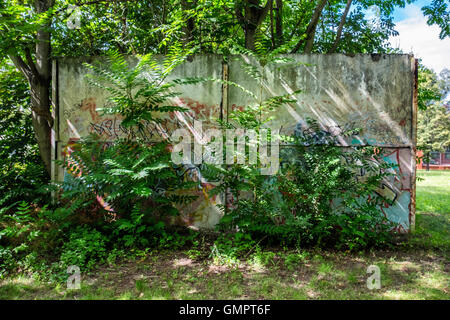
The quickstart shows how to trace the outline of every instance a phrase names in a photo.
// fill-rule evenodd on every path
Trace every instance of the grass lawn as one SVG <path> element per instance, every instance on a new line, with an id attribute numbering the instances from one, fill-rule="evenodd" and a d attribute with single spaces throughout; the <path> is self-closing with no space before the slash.
<path id="1" fill-rule="evenodd" d="M 30 277 L 17 277 L 0 281 L 0 299 L 450 299 L 450 265 L 449 261 L 450 245 L 450 172 L 429 172 L 419 171 L 418 176 L 425 179 L 417 183 L 417 201 L 416 232 L 408 237 L 407 242 L 389 250 L 354 253 L 313 250 L 296 251 L 279 249 L 271 251 L 257 252 L 242 260 L 209 257 L 210 249 L 150 252 L 135 259 L 102 266 L 89 274 L 82 274 L 81 290 L 67 290 L 65 285 L 55 285 L 42 282 Z M 368 265 L 377 265 L 381 272 L 381 288 L 372 290 L 366 287 Z"/>
<path id="2" fill-rule="evenodd" d="M 442 249 L 448 253 L 450 246 L 450 171 L 430 171 L 418 170 L 417 176 L 423 180 L 417 182 L 416 197 L 416 231 L 415 238 L 411 240 L 413 244 L 433 246 Z"/>

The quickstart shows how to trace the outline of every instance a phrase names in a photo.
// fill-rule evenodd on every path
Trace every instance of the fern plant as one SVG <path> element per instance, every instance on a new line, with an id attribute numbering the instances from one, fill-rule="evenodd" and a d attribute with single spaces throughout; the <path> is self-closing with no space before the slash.
<path id="1" fill-rule="evenodd" d="M 155 212 L 171 214 L 176 212 L 174 204 L 188 201 L 190 197 L 176 194 L 181 190 L 192 187 L 196 183 L 181 181 L 175 168 L 171 165 L 170 154 L 168 150 L 168 142 L 161 142 L 150 145 L 140 140 L 119 139 L 105 144 L 97 135 L 91 135 L 81 141 L 78 148 L 65 162 L 66 167 L 75 167 L 74 174 L 78 175 L 65 182 L 63 198 L 70 199 L 81 199 L 86 204 L 89 200 L 96 201 L 100 196 L 105 210 L 119 214 L 130 213 L 136 205 L 146 203 Z"/>
<path id="2" fill-rule="evenodd" d="M 21 261 L 30 251 L 36 241 L 41 235 L 44 223 L 42 217 L 26 201 L 19 201 L 7 207 L 0 209 L 0 279 L 5 275 L 16 268 Z"/>
<path id="3" fill-rule="evenodd" d="M 87 75 L 87 79 L 90 84 L 108 92 L 109 106 L 97 109 L 104 114 L 117 114 L 123 116 L 122 125 L 126 127 L 135 126 L 143 127 L 143 121 L 160 122 L 159 114 L 177 111 L 187 111 L 183 107 L 169 104 L 170 99 L 180 94 L 173 89 L 178 85 L 193 84 L 206 80 L 199 78 L 189 78 L 169 80 L 167 78 L 174 68 L 183 62 L 189 53 L 172 49 L 161 64 L 150 54 L 142 56 L 137 56 L 138 60 L 137 64 L 133 67 L 126 57 L 116 51 L 111 51 L 105 61 L 101 61 L 101 65 L 84 64 L 92 73 Z"/>
<path id="4" fill-rule="evenodd" d="M 256 164 L 249 164 L 246 148 L 246 164 L 236 164 L 229 166 L 208 166 L 208 170 L 204 175 L 221 182 L 211 193 L 226 192 L 231 200 L 228 206 L 223 208 L 225 214 L 218 225 L 221 230 L 232 230 L 251 234 L 253 239 L 308 245 L 314 244 L 329 245 L 353 249 L 386 243 L 389 237 L 389 231 L 392 225 L 378 208 L 386 201 L 376 191 L 383 179 L 390 175 L 393 165 L 382 162 L 383 152 L 372 147 L 355 147 L 349 152 L 336 144 L 334 137 L 329 133 L 322 131 L 316 121 L 307 119 L 308 135 L 276 136 L 270 134 L 268 141 L 277 138 L 290 144 L 281 149 L 281 159 L 289 159 L 280 163 L 280 170 L 272 176 L 261 175 L 261 163 L 260 154 Z M 242 61 L 242 69 L 254 79 L 260 89 L 253 92 L 235 83 L 227 82 L 248 94 L 254 102 L 240 110 L 233 110 L 229 116 L 229 122 L 221 122 L 223 128 L 242 128 L 255 130 L 259 136 L 255 143 L 259 146 L 262 130 L 271 120 L 269 115 L 285 104 L 295 102 L 292 96 L 299 92 L 281 96 L 263 97 L 266 68 L 277 68 L 292 67 L 292 60 L 286 57 L 279 57 L 278 52 L 267 52 L 262 45 L 257 47 L 257 53 L 243 52 L 256 58 L 257 64 Z M 370 173 L 369 178 L 363 181 L 357 179 L 356 174 L 362 170 Z M 341 132 L 342 136 L 357 134 L 356 129 L 348 132 Z"/>
<path id="5" fill-rule="evenodd" d="M 137 242 L 145 244 L 149 232 L 161 228 L 161 224 L 172 216 L 178 215 L 180 206 L 196 198 L 185 194 L 185 190 L 192 188 L 196 182 L 186 181 L 179 177 L 177 169 L 172 163 L 170 157 L 170 141 L 161 136 L 160 142 L 150 142 L 130 135 L 126 137 L 107 142 L 102 140 L 98 135 L 93 134 L 79 141 L 72 153 L 59 163 L 67 168 L 70 173 L 63 184 L 62 199 L 66 200 L 78 216 L 90 215 L 88 221 L 92 222 L 99 221 L 105 217 L 114 222 L 107 227 L 113 236 L 117 236 L 128 245 Z M 109 107 L 101 110 L 105 114 L 116 114 L 122 116 L 122 126 L 143 128 L 148 122 L 159 123 L 162 114 L 177 111 L 183 112 L 185 109 L 169 103 L 170 99 L 179 94 L 173 90 L 176 85 L 193 84 L 204 80 L 195 78 L 167 80 L 167 77 L 176 66 L 184 60 L 186 53 L 173 52 L 160 64 L 150 55 L 143 56 L 135 66 L 131 66 L 123 55 L 113 52 L 101 66 L 85 65 L 93 71 L 88 77 L 89 83 L 108 91 Z"/>
<path id="6" fill-rule="evenodd" d="M 36 219 L 32 215 L 30 205 L 24 201 L 22 201 L 16 204 L 16 208 L 12 214 L 4 214 L 1 218 L 3 224 L 6 226 L 0 230 L 0 240 L 5 237 L 10 244 L 20 243 L 20 245 L 16 247 L 12 250 L 16 253 L 24 250 L 28 248 L 29 243 L 36 238 L 39 234 L 39 230 L 33 230 L 33 223 Z"/>
<path id="7" fill-rule="evenodd" d="M 296 102 L 295 95 L 302 91 L 298 90 L 284 95 L 264 97 L 263 89 L 267 81 L 265 76 L 269 69 L 279 69 L 287 67 L 294 67 L 298 64 L 292 59 L 287 57 L 281 57 L 280 53 L 285 49 L 284 47 L 271 51 L 264 47 L 259 41 L 254 52 L 240 47 L 237 52 L 255 59 L 255 65 L 240 57 L 235 58 L 240 61 L 242 70 L 254 80 L 257 88 L 254 92 L 236 82 L 213 79 L 239 89 L 250 98 L 250 103 L 246 105 L 240 110 L 231 110 L 227 120 L 218 120 L 219 125 L 224 129 L 235 129 L 253 130 L 256 134 L 253 140 L 247 139 L 245 149 L 245 164 L 240 164 L 216 166 L 207 165 L 204 175 L 213 181 L 221 181 L 220 185 L 210 192 L 215 193 L 230 192 L 235 199 L 240 199 L 243 190 L 253 192 L 254 197 L 267 179 L 260 171 L 265 166 L 258 151 L 255 165 L 249 165 L 249 149 L 259 150 L 263 139 L 270 143 L 281 138 L 278 134 L 272 133 L 269 126 L 275 112 L 286 104 Z M 227 151 L 226 137 L 223 151 Z M 235 147 L 234 141 L 230 143 Z"/>

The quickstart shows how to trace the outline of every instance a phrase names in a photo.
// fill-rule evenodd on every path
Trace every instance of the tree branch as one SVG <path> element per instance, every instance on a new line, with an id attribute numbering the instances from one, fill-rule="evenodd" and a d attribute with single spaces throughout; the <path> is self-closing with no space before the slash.
<path id="1" fill-rule="evenodd" d="M 339 26 L 337 31 L 336 38 L 331 49 L 330 49 L 328 53 L 334 53 L 337 48 L 340 41 L 343 28 L 349 11 L 352 3 L 352 0 L 347 0 L 347 4 L 342 16 L 341 19 Z"/>
<path id="2" fill-rule="evenodd" d="M 245 28 L 246 22 L 243 14 L 242 13 L 242 7 L 241 2 L 237 1 L 235 3 L 235 14 L 237 18 L 238 22 L 241 26 L 243 28 Z"/>
<path id="3" fill-rule="evenodd" d="M 283 4 L 282 0 L 276 0 L 276 9 L 277 13 L 275 19 L 275 27 L 276 31 L 275 32 L 277 40 L 278 40 L 277 43 L 281 45 L 284 41 L 283 37 L 283 33 L 282 14 Z"/>
<path id="4" fill-rule="evenodd" d="M 25 56 L 27 63 L 28 67 L 29 65 L 30 70 L 35 77 L 38 78 L 39 78 L 39 73 L 35 64 L 32 57 L 30 48 L 26 47 L 24 51 L 25 51 Z"/>
<path id="5" fill-rule="evenodd" d="M 30 83 L 33 78 L 33 73 L 31 70 L 30 66 L 18 55 L 9 55 L 9 57 L 12 61 L 17 69 L 23 74 L 28 81 Z"/>
<path id="6" fill-rule="evenodd" d="M 107 0 L 95 0 L 93 1 L 88 1 L 82 2 L 84 1 L 79 1 L 75 2 L 75 5 L 78 6 L 90 5 L 104 3 L 110 4 L 114 2 L 118 3 L 119 2 L 136 2 L 140 0 L 113 0 L 115 1 Z"/>
<path id="7" fill-rule="evenodd" d="M 297 29 L 301 24 L 302 23 L 306 13 L 306 12 L 305 8 L 301 13 L 300 17 L 292 30 L 291 35 L 290 33 L 289 39 L 292 39 L 294 37 L 295 33 L 297 30 Z"/>
<path id="8" fill-rule="evenodd" d="M 267 2 L 265 6 L 261 12 L 257 22 L 257 27 L 259 27 L 262 23 L 267 15 L 271 7 L 272 9 L 273 5 L 273 0 L 267 0 Z"/>
<path id="9" fill-rule="evenodd" d="M 297 44 L 291 52 L 292 53 L 296 53 L 300 48 L 304 41 L 305 40 L 306 40 L 306 44 L 304 52 L 309 54 L 312 50 L 316 29 L 322 12 L 328 0 L 319 0 L 319 2 L 314 12 L 306 31 L 306 38 L 304 39 L 302 38 Z"/>

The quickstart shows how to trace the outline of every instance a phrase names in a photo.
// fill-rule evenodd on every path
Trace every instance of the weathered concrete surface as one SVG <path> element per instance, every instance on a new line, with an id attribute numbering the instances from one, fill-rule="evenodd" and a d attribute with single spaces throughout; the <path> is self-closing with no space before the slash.
<path id="1" fill-rule="evenodd" d="M 79 138 L 91 132 L 95 132 L 101 135 L 107 140 L 127 135 L 120 124 L 121 120 L 118 116 L 101 116 L 95 108 L 102 108 L 108 105 L 106 91 L 92 86 L 87 82 L 85 76 L 89 71 L 83 66 L 83 62 L 96 63 L 103 61 L 99 59 L 62 59 L 58 61 L 59 116 L 57 122 L 59 126 L 57 130 L 58 134 L 57 139 L 61 141 L 67 141 L 71 138 Z M 187 85 L 173 88 L 176 93 L 181 90 L 184 94 L 174 99 L 173 104 L 191 109 L 182 116 L 167 116 L 162 125 L 165 128 L 177 127 L 186 123 L 192 124 L 194 119 L 202 121 L 205 128 L 214 123 L 214 118 L 219 118 L 221 114 L 221 84 L 212 82 L 206 82 L 193 85 Z M 218 56 L 205 56 L 196 56 L 192 61 L 179 66 L 168 76 L 167 80 L 186 77 L 203 77 L 208 76 L 220 79 L 222 75 L 222 59 Z M 151 141 L 161 139 L 161 132 L 158 132 L 156 125 L 150 123 L 146 130 L 135 134 Z M 130 57 L 129 62 L 132 66 L 137 63 L 136 58 Z M 156 59 L 163 59 L 157 55 Z"/>
<path id="2" fill-rule="evenodd" d="M 407 55 L 358 55 L 351 57 L 339 54 L 331 55 L 289 55 L 295 61 L 287 64 L 293 67 L 276 68 L 270 65 L 264 68 L 259 67 L 264 75 L 263 97 L 283 95 L 298 90 L 303 90 L 300 94 L 296 95 L 297 103 L 293 103 L 282 110 L 275 110 L 273 125 L 282 128 L 282 132 L 291 134 L 296 130 L 301 130 L 304 122 L 307 117 L 319 120 L 325 129 L 335 132 L 341 129 L 363 128 L 362 134 L 347 142 L 353 144 L 365 144 L 404 147 L 411 146 L 412 142 L 413 73 L 412 58 Z M 232 59 L 229 63 L 229 80 L 240 84 L 251 91 L 258 93 L 260 89 L 256 82 L 241 68 L 241 61 Z M 228 108 L 246 105 L 253 102 L 250 97 L 237 88 L 231 86 L 229 90 Z M 258 66 L 257 62 L 244 56 L 246 63 Z"/>
<path id="3" fill-rule="evenodd" d="M 66 156 L 71 145 L 75 144 L 78 139 L 94 132 L 100 135 L 107 141 L 127 136 L 127 130 L 121 126 L 121 116 L 103 116 L 95 109 L 105 107 L 108 103 L 106 91 L 90 85 L 86 79 L 88 69 L 82 64 L 86 62 L 92 64 L 102 63 L 103 58 L 81 58 L 79 59 L 61 59 L 55 62 L 57 85 L 54 94 L 58 99 L 56 106 L 56 123 L 54 137 L 55 155 L 59 160 Z M 204 129 L 217 126 L 216 119 L 221 118 L 222 111 L 221 104 L 222 100 L 221 95 L 222 85 L 218 82 L 209 81 L 193 85 L 186 85 L 172 88 L 174 92 L 184 92 L 172 100 L 172 104 L 190 109 L 188 112 L 170 114 L 165 116 L 160 124 L 148 123 L 145 130 L 133 132 L 138 136 L 148 141 L 158 141 L 178 127 L 192 128 L 195 120 L 202 121 Z M 199 195 L 199 199 L 183 209 L 182 222 L 198 227 L 209 227 L 218 223 L 221 214 L 217 204 L 224 203 L 224 195 L 208 197 L 204 191 L 212 187 L 211 183 L 199 183 L 200 190 L 193 191 Z M 191 77 L 212 77 L 218 79 L 222 79 L 222 57 L 209 55 L 195 56 L 191 61 L 176 67 L 167 79 L 173 79 Z M 187 179 L 197 176 L 199 172 L 197 167 L 192 166 L 180 169 L 180 179 Z M 55 167 L 53 179 L 62 181 L 67 174 L 64 169 Z M 134 57 L 128 57 L 129 66 L 135 65 L 138 60 Z M 163 56 L 155 56 L 159 60 L 163 60 Z"/>
<path id="4" fill-rule="evenodd" d="M 261 66 L 254 59 L 247 57 L 238 57 L 229 61 L 229 81 L 238 83 L 252 92 L 259 93 L 263 98 L 288 94 L 300 90 L 300 94 L 295 95 L 297 103 L 291 103 L 267 115 L 274 119 L 267 124 L 275 128 L 280 128 L 282 133 L 288 134 L 299 133 L 306 129 L 305 122 L 308 117 L 318 120 L 323 130 L 336 136 L 336 143 L 344 146 L 355 145 L 373 145 L 389 148 L 389 155 L 384 159 L 390 163 L 398 164 L 398 173 L 400 178 L 387 181 L 380 188 L 378 192 L 393 200 L 381 209 L 385 215 L 399 224 L 399 230 L 409 230 L 414 219 L 414 210 L 415 160 L 414 151 L 416 126 L 415 121 L 414 91 L 415 71 L 415 61 L 410 55 L 356 55 L 352 57 L 339 54 L 326 55 L 312 54 L 310 55 L 287 55 L 293 61 L 279 69 L 276 65 Z M 250 104 L 255 103 L 254 99 L 238 88 L 230 86 L 228 94 L 228 111 Z M 246 73 L 242 65 L 242 61 L 256 67 L 263 75 L 262 86 Z M 361 129 L 360 134 L 345 138 L 339 135 L 340 132 L 352 129 Z"/>
<path id="5" fill-rule="evenodd" d="M 352 57 L 339 54 L 327 55 L 289 55 L 295 62 L 290 66 L 279 69 L 271 67 L 262 68 L 258 63 L 247 57 L 239 57 L 256 67 L 264 73 L 264 83 L 261 91 L 257 83 L 244 72 L 240 61 L 232 59 L 224 66 L 220 56 L 206 55 L 195 56 L 175 70 L 170 78 L 202 77 L 227 78 L 254 92 L 262 92 L 262 96 L 287 94 L 297 90 L 303 91 L 296 95 L 297 102 L 285 106 L 273 113 L 272 126 L 279 127 L 283 133 L 302 132 L 307 117 L 318 119 L 324 131 L 332 132 L 336 137 L 337 143 L 344 145 L 367 144 L 388 147 L 391 152 L 385 160 L 399 164 L 400 179 L 388 181 L 379 190 L 393 200 L 380 210 L 399 225 L 399 230 L 410 230 L 414 220 L 415 142 L 416 118 L 414 102 L 415 61 L 410 55 L 356 55 Z M 57 81 L 54 94 L 58 99 L 55 107 L 57 119 L 54 132 L 55 157 L 64 157 L 64 146 L 91 132 L 97 132 L 109 140 L 125 134 L 118 117 L 101 117 L 95 109 L 107 104 L 106 94 L 101 90 L 90 86 L 85 79 L 87 69 L 83 67 L 82 62 L 102 61 L 98 58 L 90 59 L 61 59 L 55 62 Z M 253 101 L 236 87 L 209 82 L 185 87 L 175 90 L 182 93 L 172 102 L 192 110 L 184 115 L 169 115 L 165 120 L 162 131 L 153 124 L 149 124 L 147 130 L 136 133 L 149 140 L 158 140 L 161 134 L 168 134 L 177 127 L 191 128 L 194 119 L 203 121 L 203 128 L 215 126 L 214 118 L 225 118 L 230 109 L 242 107 Z M 184 209 L 184 222 L 199 227 L 212 227 L 220 218 L 220 213 L 215 204 L 225 202 L 224 196 L 211 199 L 205 196 L 199 198 L 198 202 Z M 342 138 L 339 134 L 342 130 L 359 128 L 363 131 L 357 136 Z M 64 177 L 63 168 L 54 168 L 54 178 L 60 180 Z M 188 175 L 197 169 L 191 168 L 182 174 Z M 131 56 L 129 61 L 137 61 Z"/>

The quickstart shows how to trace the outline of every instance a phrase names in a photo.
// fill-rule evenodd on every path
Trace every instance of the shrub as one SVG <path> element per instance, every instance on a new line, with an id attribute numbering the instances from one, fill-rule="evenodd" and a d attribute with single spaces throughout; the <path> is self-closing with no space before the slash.
<path id="1" fill-rule="evenodd" d="M 66 267 L 68 266 L 75 265 L 88 270 L 98 263 L 104 262 L 107 256 L 107 245 L 108 241 L 102 233 L 88 226 L 78 226 L 70 234 L 67 241 L 63 244 L 62 252 L 60 258 L 61 263 Z"/>
<path id="2" fill-rule="evenodd" d="M 271 266 L 275 266 L 276 264 L 276 254 L 275 252 L 267 251 L 262 251 L 260 247 L 258 245 L 253 255 L 252 260 L 253 264 L 257 266 L 264 267 Z"/>
<path id="3" fill-rule="evenodd" d="M 29 262 L 33 260 L 38 248 L 41 255 L 53 250 L 55 246 L 55 237 L 59 239 L 60 235 L 58 229 L 53 227 L 47 219 L 48 211 L 46 207 L 40 208 L 30 205 L 24 201 L 17 203 L 1 209 L 0 210 L 0 278 L 4 275 L 19 268 L 23 270 L 32 267 Z"/>
<path id="4" fill-rule="evenodd" d="M 44 187 L 48 181 L 48 176 L 41 159 L 32 126 L 32 120 L 30 107 L 30 96 L 27 82 L 20 73 L 12 66 L 7 63 L 0 63 L 0 67 L 2 70 L 0 74 L 0 208 L 4 208 L 24 199 L 30 202 L 37 203 L 43 203 L 49 200 L 48 193 L 44 193 Z"/>
<path id="5" fill-rule="evenodd" d="M 307 257 L 307 253 L 305 252 L 301 252 L 303 253 L 290 253 L 285 256 L 285 260 L 284 262 L 287 269 L 292 271 L 296 268 L 297 268 L 299 264 L 305 261 Z"/>
<path id="6" fill-rule="evenodd" d="M 270 131 L 267 138 L 269 142 L 277 138 L 289 145 L 282 146 L 280 159 L 287 159 L 280 163 L 281 168 L 276 174 L 269 176 L 261 175 L 261 169 L 264 165 L 258 155 L 257 164 L 248 164 L 248 155 L 246 155 L 247 164 L 236 164 L 229 166 L 217 166 L 209 165 L 203 175 L 214 181 L 219 181 L 218 186 L 211 193 L 226 193 L 232 197 L 232 203 L 227 207 L 223 207 L 224 215 L 219 224 L 219 231 L 237 231 L 250 234 L 252 238 L 278 244 L 335 246 L 341 248 L 354 249 L 375 245 L 382 245 L 388 243 L 391 224 L 378 209 L 385 200 L 375 192 L 385 177 L 392 175 L 392 165 L 383 162 L 383 150 L 369 146 L 362 146 L 345 148 L 338 145 L 334 135 L 321 129 L 317 121 L 307 119 L 306 128 L 292 136 L 277 136 Z M 270 114 L 285 104 L 295 101 L 290 95 L 264 98 L 260 95 L 249 93 L 254 103 L 229 114 L 230 123 L 220 123 L 226 128 L 241 128 L 254 130 L 258 136 L 262 136 L 264 126 L 270 119 Z M 244 61 L 243 69 L 263 87 L 265 72 Z M 280 60 L 270 56 L 261 63 L 262 69 L 271 64 L 277 64 Z M 340 132 L 341 138 L 358 134 L 358 129 Z M 360 172 L 366 172 L 364 179 L 357 177 Z M 236 84 L 244 93 L 248 91 Z M 259 149 L 260 143 L 254 142 Z"/>
<path id="7" fill-rule="evenodd" d="M 75 168 L 72 172 L 75 176 L 69 176 L 62 186 L 64 190 L 61 198 L 69 200 L 73 199 L 74 204 L 91 209 L 92 203 L 98 203 L 99 196 L 103 199 L 102 203 L 103 213 L 109 213 L 112 219 L 129 216 L 133 210 L 150 210 L 155 218 L 164 215 L 172 215 L 178 213 L 175 204 L 191 198 L 187 196 L 179 195 L 176 191 L 191 187 L 193 183 L 180 181 L 175 168 L 170 163 L 170 153 L 165 142 L 148 145 L 141 141 L 119 140 L 106 144 L 97 136 L 93 135 L 80 141 L 77 149 L 65 161 L 65 166 Z M 135 215 L 134 221 L 141 221 Z"/>
<path id="8" fill-rule="evenodd" d="M 237 229 L 242 232 L 251 234 L 253 239 L 262 239 L 274 243 L 283 243 L 293 245 L 321 245 L 352 249 L 386 244 L 390 238 L 389 231 L 393 226 L 380 211 L 380 206 L 385 200 L 375 192 L 385 177 L 391 174 L 389 170 L 393 165 L 383 163 L 383 153 L 372 147 L 356 147 L 348 151 L 331 143 L 315 144 L 308 138 L 296 138 L 294 145 L 289 147 L 289 156 L 283 157 L 296 160 L 282 164 L 279 172 L 273 176 L 261 176 L 256 167 L 243 170 L 233 167 L 226 171 L 221 171 L 219 190 L 228 190 L 237 199 L 227 210 L 218 227 L 223 231 Z M 363 170 L 370 173 L 365 180 L 358 179 L 355 174 Z M 246 185 L 245 189 L 251 191 L 251 195 L 246 197 L 242 196 L 242 185 Z M 312 121 L 311 128 L 315 125 Z"/>
<path id="9" fill-rule="evenodd" d="M 108 57 L 105 67 L 85 65 L 93 71 L 88 78 L 90 83 L 103 89 L 109 93 L 109 106 L 101 110 L 105 114 L 118 114 L 122 119 L 121 126 L 129 133 L 126 137 L 107 143 L 95 134 L 79 141 L 74 149 L 61 164 L 68 168 L 70 172 L 62 186 L 64 190 L 62 197 L 74 211 L 73 220 L 92 223 L 100 222 L 106 217 L 112 223 L 104 228 L 126 246 L 138 245 L 147 246 L 151 242 L 155 243 L 154 238 L 168 236 L 163 225 L 179 214 L 178 207 L 196 198 L 185 193 L 197 183 L 186 181 L 179 177 L 176 166 L 172 164 L 170 157 L 170 141 L 155 142 L 162 137 L 155 137 L 155 141 L 149 141 L 137 134 L 149 123 L 157 124 L 165 113 L 177 111 L 182 112 L 184 108 L 168 104 L 168 99 L 177 95 L 172 89 L 177 85 L 197 83 L 196 79 L 178 79 L 166 81 L 167 76 L 176 65 L 183 61 L 185 54 L 174 52 L 160 65 L 150 55 L 142 56 L 136 66 L 131 67 L 125 57 L 114 52 Z"/>

